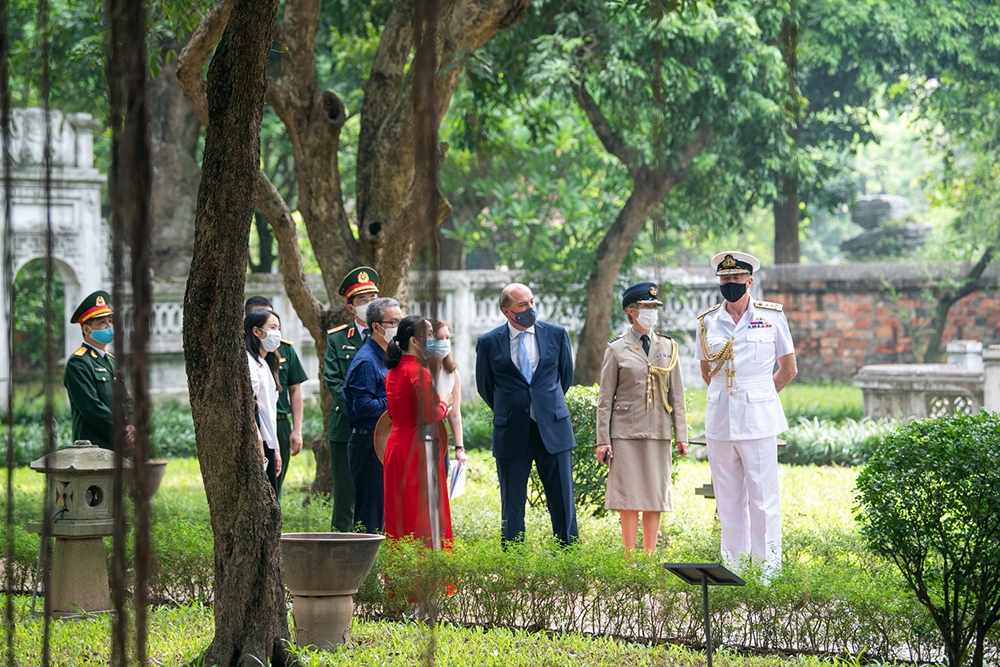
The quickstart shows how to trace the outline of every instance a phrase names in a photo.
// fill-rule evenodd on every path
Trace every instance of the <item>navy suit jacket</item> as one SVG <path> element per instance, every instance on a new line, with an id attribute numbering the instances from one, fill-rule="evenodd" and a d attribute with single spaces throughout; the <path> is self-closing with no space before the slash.
<path id="1" fill-rule="evenodd" d="M 530 407 L 534 407 L 538 428 L 546 450 L 552 454 L 572 449 L 576 445 L 565 395 L 573 379 L 572 352 L 568 335 L 564 327 L 539 321 L 535 325 L 535 335 L 539 350 L 539 360 L 530 385 L 512 360 L 507 323 L 479 337 L 476 350 L 476 379 L 478 392 L 493 411 L 493 453 L 496 458 L 517 458 L 527 454 L 530 420 Z"/>

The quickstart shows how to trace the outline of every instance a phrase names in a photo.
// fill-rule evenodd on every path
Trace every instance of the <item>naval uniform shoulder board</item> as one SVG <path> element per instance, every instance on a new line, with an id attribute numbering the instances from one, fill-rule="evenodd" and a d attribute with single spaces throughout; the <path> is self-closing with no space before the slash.
<path id="1" fill-rule="evenodd" d="M 292 341 L 284 339 L 280 339 L 280 343 L 287 344 L 285 345 L 293 346 L 294 344 Z"/>
<path id="2" fill-rule="evenodd" d="M 622 334 L 619 334 L 609 339 L 608 343 L 609 345 L 620 339 L 622 336 Z"/>
<path id="3" fill-rule="evenodd" d="M 660 332 L 652 332 L 657 336 L 670 340 L 671 340 L 671 337 L 667 335 Z"/>
<path id="4" fill-rule="evenodd" d="M 766 301 L 754 301 L 755 307 L 767 309 L 782 312 L 783 308 L 783 305 L 779 303 Z"/>
<path id="5" fill-rule="evenodd" d="M 331 334 L 335 333 L 347 328 L 350 324 L 345 324 L 332 328 L 327 331 L 328 335 Z"/>
<path id="6" fill-rule="evenodd" d="M 711 307 L 706 310 L 699 315 L 698 318 L 699 319 L 703 318 L 706 315 L 721 307 L 722 303 L 718 303 Z"/>
<path id="7" fill-rule="evenodd" d="M 88 349 L 86 346 L 82 346 L 76 350 L 73 354 L 73 356 L 77 356 L 80 357 L 85 355 Z"/>

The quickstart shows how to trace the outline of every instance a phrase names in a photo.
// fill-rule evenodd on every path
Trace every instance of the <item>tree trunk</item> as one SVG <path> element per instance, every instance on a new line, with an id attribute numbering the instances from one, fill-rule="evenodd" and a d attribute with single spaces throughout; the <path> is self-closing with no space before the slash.
<path id="1" fill-rule="evenodd" d="M 781 174 L 779 198 L 773 203 L 774 221 L 774 258 L 776 264 L 796 264 L 800 262 L 798 170 L 793 166 Z M 786 69 L 786 85 L 785 110 L 794 126 L 791 136 L 794 151 L 799 151 L 798 147 L 802 124 L 802 103 L 798 84 L 797 53 L 799 33 L 797 10 L 797 0 L 792 0 L 789 14 L 783 23 L 780 44 Z"/>
<path id="2" fill-rule="evenodd" d="M 194 222 L 200 173 L 196 158 L 196 154 L 201 125 L 191 105 L 185 97 L 176 78 L 176 61 L 164 64 L 159 77 L 149 80 L 147 91 L 150 113 L 150 140 L 153 169 L 153 185 L 151 193 L 152 247 L 152 273 L 159 278 L 180 278 L 188 275 L 194 242 Z"/>
<path id="3" fill-rule="evenodd" d="M 602 240 L 597 253 L 597 263 L 587 282 L 587 313 L 579 341 L 574 376 L 574 384 L 591 385 L 598 381 L 610 330 L 610 318 L 614 300 L 614 285 L 624 259 L 644 226 L 646 220 L 654 208 L 664 196 L 645 187 L 637 186 L 618 215 L 611 228 Z"/>
<path id="4" fill-rule="evenodd" d="M 797 178 L 792 174 L 785 172 L 782 176 L 782 199 L 773 202 L 775 238 L 774 242 L 775 264 L 796 264 L 800 262 L 799 223 L 799 203 Z"/>
<path id="5" fill-rule="evenodd" d="M 208 122 L 195 223 L 195 248 L 185 296 L 183 338 L 190 397 L 200 464 L 209 505 L 214 538 L 215 636 L 204 658 L 204 664 L 286 664 L 283 644 L 289 637 L 279 542 L 281 527 L 280 509 L 261 468 L 242 330 L 246 258 L 260 156 L 259 134 L 266 82 L 265 71 L 277 14 L 278 0 L 234 0 L 234 9 L 208 70 L 207 99 Z"/>
<path id="6" fill-rule="evenodd" d="M 947 324 L 947 320 L 950 309 L 955 303 L 978 289 L 978 282 L 985 270 L 991 262 L 995 249 L 993 245 L 986 249 L 978 262 L 969 271 L 959 287 L 941 295 L 936 305 L 930 324 L 930 333 L 921 363 L 939 363 L 943 355 L 941 348 L 944 330 Z"/>
<path id="7" fill-rule="evenodd" d="M 259 241 L 259 260 L 257 264 L 249 261 L 251 273 L 270 273 L 275 260 L 274 251 L 274 238 L 267 219 L 261 212 L 255 210 L 254 217 L 254 228 L 257 233 Z"/>
<path id="8" fill-rule="evenodd" d="M 686 169 L 708 141 L 709 128 L 701 124 L 690 137 L 675 165 L 652 168 L 643 163 L 642 153 L 613 131 L 597 102 L 581 82 L 574 87 L 574 96 L 598 137 L 608 152 L 618 158 L 628 170 L 633 182 L 633 192 L 602 240 L 597 252 L 596 265 L 588 280 L 586 317 L 579 341 L 574 376 L 574 384 L 591 385 L 598 381 L 610 330 L 610 315 L 614 300 L 614 283 L 626 255 L 644 226 L 649 215 L 663 200 L 674 186 L 683 179 Z"/>

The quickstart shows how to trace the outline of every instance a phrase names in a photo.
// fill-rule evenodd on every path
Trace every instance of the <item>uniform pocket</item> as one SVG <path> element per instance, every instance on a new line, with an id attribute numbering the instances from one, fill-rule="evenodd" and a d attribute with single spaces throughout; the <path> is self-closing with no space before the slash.
<path id="1" fill-rule="evenodd" d="M 100 375 L 100 374 L 95 377 L 96 383 L 96 392 L 99 397 L 104 398 L 110 398 L 113 394 L 113 390 L 112 383 L 109 375 Z"/>
<path id="2" fill-rule="evenodd" d="M 724 337 L 713 336 L 709 336 L 706 341 L 710 351 L 714 354 L 716 352 L 724 346 L 728 339 Z"/>
<path id="3" fill-rule="evenodd" d="M 747 338 L 752 347 L 754 361 L 765 363 L 769 361 L 773 362 L 775 355 L 775 336 L 773 331 L 769 330 L 760 330 L 748 333 Z"/>
<path id="4" fill-rule="evenodd" d="M 776 397 L 776 393 L 773 389 L 769 390 L 763 387 L 757 388 L 756 387 L 747 389 L 747 398 L 748 402 L 755 403 L 767 402 L 772 400 Z"/>

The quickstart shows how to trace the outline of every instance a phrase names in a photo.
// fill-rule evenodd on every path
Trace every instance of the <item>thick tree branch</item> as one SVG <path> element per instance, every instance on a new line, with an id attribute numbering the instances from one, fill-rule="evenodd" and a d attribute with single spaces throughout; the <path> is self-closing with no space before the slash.
<path id="1" fill-rule="evenodd" d="M 383 34 L 371 76 L 365 88 L 365 101 L 362 111 L 362 127 L 358 145 L 357 200 L 362 259 L 378 267 L 382 264 L 381 249 L 388 247 L 383 238 L 396 219 L 409 192 L 414 176 L 414 129 L 411 103 L 412 80 L 402 76 L 412 43 L 412 31 L 409 26 L 412 3 L 407 0 L 397 0 Z M 491 39 L 502 29 L 506 29 L 524 18 L 529 0 L 457 0 L 442 3 L 439 24 L 448 27 L 440 29 L 437 41 L 440 66 L 436 86 L 437 106 L 440 114 L 447 108 L 462 68 L 455 55 L 467 56 Z"/>
<path id="2" fill-rule="evenodd" d="M 955 289 L 944 293 L 939 298 L 930 323 L 930 332 L 923 356 L 923 363 L 938 363 L 942 357 L 941 346 L 950 308 L 958 301 L 976 291 L 979 287 L 979 281 L 985 271 L 992 262 L 997 246 L 991 245 L 985 249 L 979 261 L 971 268 L 962 281 Z"/>
<path id="3" fill-rule="evenodd" d="M 622 264 L 655 207 L 661 203 L 675 186 L 684 179 L 687 167 L 707 143 L 709 136 L 707 125 L 702 123 L 684 147 L 674 164 L 664 164 L 654 169 L 642 164 L 631 170 L 633 180 L 633 191 L 599 245 L 596 256 L 596 264 L 589 277 L 587 285 L 587 314 L 579 342 L 574 381 L 579 384 L 591 384 L 597 381 L 610 328 L 610 317 L 615 279 L 621 270 Z"/>
<path id="4" fill-rule="evenodd" d="M 260 168 L 256 176 L 257 185 L 254 205 L 263 213 L 270 223 L 277 239 L 282 265 L 282 274 L 286 291 L 297 313 L 315 341 L 325 349 L 325 338 L 322 323 L 322 307 L 307 283 L 290 209 L 264 171 Z M 232 7 L 232 0 L 222 0 L 207 13 L 179 57 L 177 75 L 183 91 L 204 126 L 208 127 L 206 83 L 201 73 L 225 30 Z M 264 96 L 280 104 L 288 97 L 283 91 L 274 91 L 269 84 Z"/>
<path id="5" fill-rule="evenodd" d="M 257 191 L 255 203 L 257 207 L 269 221 L 277 241 L 282 262 L 282 273 L 285 291 L 316 344 L 325 346 L 325 333 L 321 320 L 322 306 L 315 297 L 306 280 L 293 219 L 285 202 L 273 184 L 262 171 L 258 169 L 257 178 Z M 298 304 L 308 304 L 308 308 L 300 308 Z"/>
<path id="6" fill-rule="evenodd" d="M 614 132 L 600 107 L 585 87 L 585 83 L 582 80 L 572 86 L 574 96 L 578 104 L 585 113 L 598 138 L 607 151 L 619 159 L 623 165 L 631 172 L 639 167 L 642 162 L 640 151 L 627 144 L 623 138 Z"/>
<path id="7" fill-rule="evenodd" d="M 209 121 L 205 79 L 202 76 L 202 71 L 219 41 L 227 25 L 233 4 L 233 0 L 220 0 L 205 16 L 199 24 L 188 43 L 182 50 L 178 58 L 177 76 L 185 95 L 191 104 L 203 126 L 208 127 Z"/>

